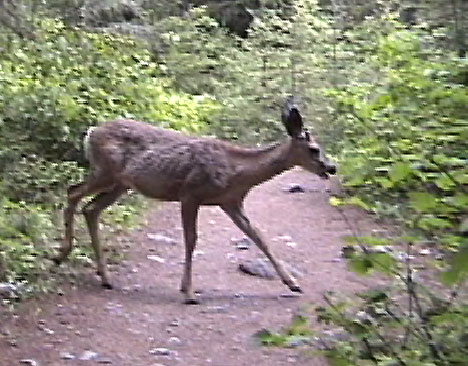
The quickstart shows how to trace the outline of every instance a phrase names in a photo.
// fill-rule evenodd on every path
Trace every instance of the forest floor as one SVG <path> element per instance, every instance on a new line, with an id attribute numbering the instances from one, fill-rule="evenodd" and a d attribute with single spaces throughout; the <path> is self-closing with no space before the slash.
<path id="1" fill-rule="evenodd" d="M 215 366 L 328 365 L 323 357 L 311 352 L 311 347 L 279 348 L 261 346 L 253 334 L 264 328 L 277 331 L 290 325 L 294 314 L 306 312 L 323 303 L 322 296 L 325 291 L 352 292 L 366 287 L 366 279 L 349 272 L 341 256 L 343 237 L 351 234 L 342 215 L 329 204 L 329 196 L 337 186 L 333 180 L 325 181 L 301 170 L 292 170 L 256 188 L 246 199 L 246 212 L 253 223 L 261 229 L 274 253 L 301 273 L 298 279 L 304 293 L 293 297 L 282 281 L 250 276 L 239 271 L 239 263 L 264 257 L 256 247 L 240 251 L 233 242 L 244 236 L 218 207 L 202 207 L 199 218 L 199 240 L 195 257 L 193 278 L 194 288 L 200 291 L 201 305 L 183 305 L 183 295 L 179 292 L 184 253 L 178 203 L 166 203 L 148 212 L 143 226 L 116 239 L 114 245 L 125 253 L 125 260 L 111 271 L 114 290 L 104 290 L 95 274 L 88 267 L 80 270 L 76 283 L 65 284 L 59 294 L 47 294 L 24 302 L 13 312 L 0 313 L 0 366 L 28 365 L 47 366 L 76 366 L 108 364 L 118 366 L 194 366 L 211 365 Z M 358 210 L 345 209 L 346 216 L 365 233 L 378 228 L 371 217 Z M 304 193 L 287 193 L 286 188 L 294 182 L 306 188 Z M 311 314 L 312 327 L 318 327 Z"/>

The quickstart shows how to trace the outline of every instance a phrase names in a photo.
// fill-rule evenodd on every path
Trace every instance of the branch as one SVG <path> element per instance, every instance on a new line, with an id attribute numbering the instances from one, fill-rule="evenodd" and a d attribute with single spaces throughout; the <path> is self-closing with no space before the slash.
<path id="1" fill-rule="evenodd" d="M 412 323 L 413 315 L 413 298 L 410 293 L 408 290 L 408 311 L 409 323 L 406 327 L 404 340 L 402 345 L 406 348 L 409 337 L 411 324 Z M 407 253 L 406 264 L 407 268 L 406 283 L 408 289 L 413 284 L 412 280 L 411 255 L 411 249 L 412 243 L 408 241 L 407 246 Z"/>
<path id="2" fill-rule="evenodd" d="M 423 314 L 423 310 L 419 300 L 419 298 L 415 290 L 415 285 L 413 281 L 411 281 L 412 286 L 408 286 L 408 290 L 411 296 L 413 297 L 416 310 L 421 321 L 421 325 L 425 335 L 428 341 L 428 346 L 432 356 L 435 360 L 442 361 L 445 365 L 446 361 L 442 354 L 435 343 L 432 334 L 429 329 L 426 316 Z"/>
<path id="3" fill-rule="evenodd" d="M 343 218 L 345 222 L 346 225 L 351 232 L 358 245 L 365 254 L 370 254 L 370 253 L 367 247 L 363 244 L 359 242 L 359 237 L 361 236 L 356 235 L 357 231 L 354 230 L 349 221 L 342 208 L 338 206 L 335 206 L 338 211 Z M 405 277 L 398 272 L 399 271 L 394 270 L 383 264 L 379 261 L 375 259 L 373 259 L 373 263 L 374 263 L 382 269 L 385 270 L 389 270 L 391 274 L 398 278 L 403 282 L 406 283 L 406 281 Z"/>
<path id="4" fill-rule="evenodd" d="M 379 339 L 395 360 L 397 360 L 401 366 L 407 366 L 407 365 L 399 356 L 388 342 L 378 331 L 376 327 L 373 327 L 374 332 L 375 334 Z M 347 319 L 345 315 L 336 307 L 326 294 L 323 296 L 325 301 L 338 315 L 344 319 Z M 350 330 L 344 323 L 343 327 L 351 334 L 352 334 L 352 330 Z M 363 341 L 367 341 L 367 339 L 363 337 Z M 370 356 L 375 358 L 372 352 Z M 370 344 L 365 345 L 370 347 Z"/>

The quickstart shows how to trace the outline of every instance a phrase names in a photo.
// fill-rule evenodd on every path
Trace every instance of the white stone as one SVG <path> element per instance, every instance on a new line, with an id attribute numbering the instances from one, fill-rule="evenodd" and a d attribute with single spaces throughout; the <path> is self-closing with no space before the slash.
<path id="1" fill-rule="evenodd" d="M 165 259 L 156 255 L 147 255 L 147 259 L 153 261 L 160 263 L 165 263 Z"/>
<path id="2" fill-rule="evenodd" d="M 161 242 L 167 244 L 175 244 L 178 242 L 174 239 L 159 233 L 147 233 L 147 238 L 154 241 Z"/>

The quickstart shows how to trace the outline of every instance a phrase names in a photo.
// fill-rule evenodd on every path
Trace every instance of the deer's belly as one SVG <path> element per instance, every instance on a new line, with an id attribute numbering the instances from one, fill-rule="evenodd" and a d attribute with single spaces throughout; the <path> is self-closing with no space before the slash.
<path id="1" fill-rule="evenodd" d="M 227 186 L 226 181 L 228 180 L 224 174 L 216 174 L 216 166 L 200 166 L 194 163 L 190 164 L 187 162 L 176 164 L 169 164 L 166 160 L 162 159 L 156 164 L 145 164 L 145 158 L 140 161 L 131 164 L 121 173 L 120 177 L 123 184 L 148 197 L 169 201 L 179 201 L 185 197 L 192 197 L 201 204 L 218 204 L 217 197 L 221 196 L 225 193 Z"/>
<path id="2" fill-rule="evenodd" d="M 138 192 L 145 196 L 156 199 L 168 201 L 179 201 L 180 193 L 182 182 L 178 181 L 165 181 L 143 178 L 138 180 L 128 179 L 123 179 L 125 185 Z"/>

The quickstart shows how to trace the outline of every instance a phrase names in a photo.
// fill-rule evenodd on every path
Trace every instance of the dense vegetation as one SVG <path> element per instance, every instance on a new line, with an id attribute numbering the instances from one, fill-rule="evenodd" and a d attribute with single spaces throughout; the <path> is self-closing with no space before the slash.
<path id="1" fill-rule="evenodd" d="M 330 201 L 340 209 L 342 204 L 355 204 L 393 223 L 401 233 L 390 238 L 362 236 L 358 227 L 348 241 L 350 267 L 360 273 L 383 272 L 389 276 L 388 289 L 364 294 L 349 301 L 326 295 L 327 307 L 318 309 L 319 319 L 343 328 L 350 337 L 329 347 L 327 354 L 336 365 L 466 365 L 467 310 L 463 285 L 468 273 L 468 68 L 464 35 L 468 25 L 463 1 L 327 1 L 299 0 L 291 1 L 241 2 L 255 15 L 242 39 L 226 28 L 210 7 L 162 6 L 159 2 L 143 1 L 134 9 L 124 2 L 106 2 L 107 6 L 99 9 L 82 2 L 46 2 L 22 18 L 8 0 L 4 6 L 19 18 L 2 24 L 9 31 L 0 34 L 0 172 L 0 281 L 31 286 L 44 274 L 45 260 L 60 238 L 60 217 L 56 214 L 63 203 L 65 186 L 85 174 L 86 164 L 82 159 L 80 137 L 87 127 L 119 116 L 137 118 L 172 128 L 250 142 L 276 139 L 281 133 L 277 107 L 289 93 L 300 96 L 308 122 L 338 160 L 345 194 Z M 133 209 L 121 206 L 106 220 L 121 220 Z M 268 338 L 265 343 L 281 344 L 282 337 L 276 334 L 274 343 Z M 422 261 L 419 253 L 431 253 Z M 301 336 L 307 334 L 301 321 Z M 427 269 L 421 276 L 421 265 Z"/>

